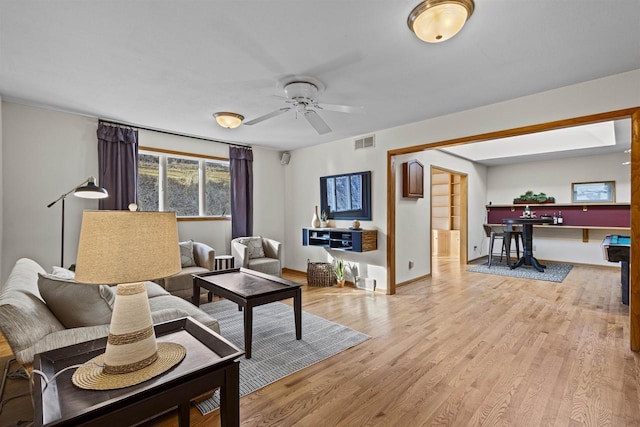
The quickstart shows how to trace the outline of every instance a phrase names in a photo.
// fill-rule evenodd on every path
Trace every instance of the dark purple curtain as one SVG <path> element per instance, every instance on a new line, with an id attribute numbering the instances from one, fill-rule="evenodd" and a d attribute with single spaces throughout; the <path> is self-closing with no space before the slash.
<path id="1" fill-rule="evenodd" d="M 97 132 L 98 142 L 99 168 L 99 185 L 108 191 L 109 197 L 99 200 L 99 210 L 127 210 L 130 203 L 137 203 L 137 179 L 138 157 L 138 131 L 133 129 L 99 123 Z"/>
<path id="2" fill-rule="evenodd" d="M 230 146 L 229 154 L 230 162 L 230 192 L 231 206 L 232 228 L 232 238 L 247 236 L 252 236 L 253 232 L 253 171 L 252 167 L 253 155 L 251 148 Z"/>

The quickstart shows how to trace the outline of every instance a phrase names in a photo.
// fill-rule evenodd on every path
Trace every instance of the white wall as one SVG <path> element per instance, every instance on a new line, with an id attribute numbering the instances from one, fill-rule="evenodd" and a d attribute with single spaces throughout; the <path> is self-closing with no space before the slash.
<path id="1" fill-rule="evenodd" d="M 615 181 L 616 185 L 615 192 L 616 202 L 630 203 L 631 192 L 630 175 L 630 166 L 622 166 L 622 162 L 629 160 L 629 154 L 617 153 L 615 154 L 590 156 L 489 167 L 487 175 L 487 200 L 495 204 L 511 204 L 514 198 L 530 190 L 536 193 L 543 192 L 556 198 L 556 203 L 571 203 L 571 184 L 575 182 L 596 181 Z M 564 229 L 557 227 L 550 229 L 536 227 L 534 231 L 535 256 L 540 259 L 611 266 L 603 257 L 600 245 L 605 235 L 615 233 L 613 230 L 589 230 L 589 243 L 582 242 L 582 229 Z M 552 204 L 547 208 L 536 208 L 538 214 L 546 212 L 550 214 L 555 210 Z"/>
<path id="2" fill-rule="evenodd" d="M 96 120 L 78 116 L 5 102 L 2 109 L 3 119 L 3 210 L 2 271 L 4 280 L 18 258 L 30 257 L 47 269 L 60 263 L 61 221 L 61 201 L 47 209 L 48 204 L 81 183 L 90 176 L 98 176 L 96 132 Z M 74 262 L 82 209 L 97 209 L 97 201 L 69 196 L 65 202 L 65 266 Z"/>
<path id="3" fill-rule="evenodd" d="M 254 209 L 253 213 L 254 221 L 253 234 L 271 238 L 281 242 L 285 241 L 286 230 L 285 223 L 285 193 L 283 189 L 285 185 L 285 166 L 280 164 L 280 152 L 253 147 L 254 157 L 253 168 L 254 176 L 254 194 L 253 199 Z M 284 244 L 282 254 L 287 254 L 288 248 Z"/>
<path id="4" fill-rule="evenodd" d="M 342 257 L 345 261 L 357 265 L 360 276 L 378 279 L 377 286 L 384 286 L 386 264 L 385 251 L 379 249 L 386 247 L 385 220 L 386 204 L 384 198 L 376 195 L 386 192 L 385 152 L 379 149 L 354 150 L 353 142 L 339 142 L 320 145 L 292 152 L 290 162 L 285 168 L 285 203 L 287 207 L 285 211 L 286 224 L 285 241 L 286 254 L 285 263 L 287 267 L 306 272 L 307 261 L 329 261 L 334 256 Z M 372 221 L 361 221 L 361 228 L 378 230 L 378 250 L 362 253 L 349 253 L 341 251 L 330 251 L 322 248 L 302 246 L 302 227 L 311 227 L 315 206 L 320 206 L 320 187 L 319 178 L 323 176 L 364 171 L 372 170 Z M 331 227 L 351 227 L 351 221 L 331 221 Z"/>
<path id="5" fill-rule="evenodd" d="M 2 280 L 6 279 L 15 261 L 21 257 L 32 258 L 48 270 L 60 263 L 61 203 L 48 209 L 46 205 L 75 187 L 88 177 L 98 175 L 97 146 L 97 119 L 13 103 L 3 102 L 2 107 L 3 137 L 2 172 L 3 191 L 2 196 Z M 254 232 L 284 241 L 284 206 L 282 192 L 284 175 L 277 152 L 263 149 L 254 149 L 254 203 L 260 203 L 254 212 Z M 140 145 L 201 154 L 228 157 L 228 145 L 140 130 Z M 208 243 L 220 254 L 229 254 L 230 221 L 179 221 L 180 240 L 192 239 Z M 68 196 L 65 203 L 65 266 L 73 264 L 76 254 L 82 213 L 83 209 L 97 209 L 97 201 Z"/>
<path id="6" fill-rule="evenodd" d="M 439 167 L 467 175 L 468 191 L 468 223 L 467 238 L 468 258 L 473 259 L 482 255 L 483 237 L 484 210 L 486 190 L 486 167 L 434 150 L 396 156 L 396 176 L 399 177 L 396 183 L 396 282 L 401 283 L 431 273 L 430 268 L 431 251 L 430 244 L 431 235 L 430 224 L 430 199 L 431 195 L 430 180 L 431 166 Z M 402 198 L 402 163 L 411 159 L 418 159 L 424 166 L 424 198 L 415 200 Z M 414 267 L 410 270 L 408 260 L 414 261 Z M 473 247 L 477 246 L 478 250 L 474 251 Z"/>
<path id="7" fill-rule="evenodd" d="M 286 244 L 288 254 L 285 264 L 291 268 L 306 271 L 306 258 L 316 259 L 327 258 L 327 253 L 317 248 L 303 247 L 301 243 L 301 227 L 309 225 L 313 212 L 313 206 L 319 204 L 319 176 L 370 169 L 373 177 L 372 200 L 374 211 L 373 221 L 362 224 L 366 228 L 375 228 L 379 230 L 377 251 L 360 254 L 349 254 L 350 258 L 359 262 L 369 277 L 376 278 L 379 287 L 386 287 L 386 156 L 388 150 L 419 145 L 473 135 L 637 106 L 640 98 L 640 70 L 633 71 L 474 109 L 375 132 L 376 140 L 376 149 L 353 151 L 353 137 L 317 146 L 295 150 L 292 154 L 292 163 L 286 173 L 286 221 L 287 225 Z M 428 234 L 424 231 L 416 231 L 416 225 L 397 218 L 396 231 L 399 235 Z M 471 249 L 479 231 L 470 228 L 469 233 Z M 406 243 L 397 239 L 396 248 Z M 397 179 L 401 180 L 401 174 L 396 174 Z"/>
<path id="8" fill-rule="evenodd" d="M 615 154 L 598 155 L 522 163 L 500 166 L 495 166 L 488 168 L 487 180 L 487 200 L 495 204 L 511 204 L 514 198 L 530 190 L 536 193 L 544 192 L 549 196 L 553 196 L 557 203 L 571 203 L 571 184 L 575 182 L 602 181 L 616 181 L 615 192 L 616 202 L 625 203 L 630 203 L 631 192 L 630 181 L 630 166 L 623 166 L 622 163 L 629 160 L 629 155 L 624 153 Z"/>
<path id="9" fill-rule="evenodd" d="M 0 96 L 0 226 L 3 222 L 3 175 L 2 171 L 3 169 L 2 163 L 3 149 L 3 140 L 2 117 L 2 99 Z M 0 227 L 0 241 L 2 242 L 4 230 L 3 227 Z M 3 259 L 2 245 L 0 242 L 0 261 Z M 4 271 L 1 261 L 0 263 L 0 277 L 3 277 L 2 272 Z"/>

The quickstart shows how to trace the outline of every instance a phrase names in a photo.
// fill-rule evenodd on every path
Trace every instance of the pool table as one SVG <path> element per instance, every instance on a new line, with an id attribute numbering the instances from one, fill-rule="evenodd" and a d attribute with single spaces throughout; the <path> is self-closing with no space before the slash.
<path id="1" fill-rule="evenodd" d="M 607 235 L 603 241 L 602 246 L 604 259 L 611 262 L 621 262 L 622 303 L 625 305 L 629 305 L 629 271 L 630 249 L 630 236 L 611 235 Z"/>

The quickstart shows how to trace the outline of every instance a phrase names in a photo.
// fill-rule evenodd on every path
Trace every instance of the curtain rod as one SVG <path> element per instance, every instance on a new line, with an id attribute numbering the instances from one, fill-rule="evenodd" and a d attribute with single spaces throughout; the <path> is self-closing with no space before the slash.
<path id="1" fill-rule="evenodd" d="M 162 130 L 155 129 L 146 127 L 123 123 L 116 122 L 108 120 L 99 119 L 99 123 L 111 126 L 127 128 L 138 130 L 143 130 L 155 132 L 169 135 L 189 138 L 211 142 L 221 143 L 232 146 L 237 146 L 247 148 L 251 148 L 251 146 L 244 144 L 232 142 L 228 142 L 202 137 L 188 135 Z"/>

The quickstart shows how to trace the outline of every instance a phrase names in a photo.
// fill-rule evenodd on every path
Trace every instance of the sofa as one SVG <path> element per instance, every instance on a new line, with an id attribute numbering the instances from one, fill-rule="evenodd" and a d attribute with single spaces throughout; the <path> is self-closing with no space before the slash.
<path id="1" fill-rule="evenodd" d="M 22 258 L 16 262 L 7 280 L 0 288 L 0 328 L 19 363 L 28 370 L 31 369 L 35 354 L 86 341 L 107 336 L 109 331 L 110 313 L 115 295 L 115 288 L 111 286 L 78 284 L 69 277 L 65 278 L 48 274 L 39 264 L 30 259 Z M 216 332 L 220 333 L 218 321 L 183 299 L 172 295 L 160 286 L 152 282 L 146 282 L 153 324 L 184 317 L 190 316 Z"/>
<path id="2" fill-rule="evenodd" d="M 239 237 L 231 241 L 231 250 L 235 263 L 235 267 L 243 267 L 279 277 L 281 277 L 282 261 L 282 244 L 278 241 L 260 236 L 253 236 L 251 237 Z"/>
<path id="3" fill-rule="evenodd" d="M 162 286 L 166 290 L 172 294 L 190 300 L 192 295 L 193 283 L 192 274 L 198 274 L 214 270 L 215 254 L 215 250 L 206 244 L 192 241 L 180 242 L 180 249 L 182 266 L 182 270 L 176 274 L 163 279 L 156 280 L 155 282 Z"/>

